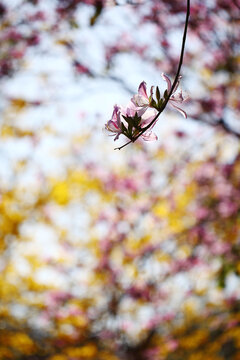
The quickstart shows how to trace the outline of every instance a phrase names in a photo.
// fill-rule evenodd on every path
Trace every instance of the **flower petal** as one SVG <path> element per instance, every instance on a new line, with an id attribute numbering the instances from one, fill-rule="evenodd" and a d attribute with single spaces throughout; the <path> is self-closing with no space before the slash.
<path id="1" fill-rule="evenodd" d="M 118 114 L 119 110 L 120 109 L 118 105 L 114 105 L 114 108 L 111 119 L 112 121 L 117 122 L 118 118 Z"/>
<path id="2" fill-rule="evenodd" d="M 106 125 L 107 130 L 111 131 L 112 132 L 119 132 L 120 130 L 119 126 L 118 126 L 117 122 L 111 120 L 110 119 Z"/>
<path id="3" fill-rule="evenodd" d="M 139 86 L 138 90 L 138 94 L 148 99 L 146 86 L 146 82 L 143 81 Z"/>
<path id="4" fill-rule="evenodd" d="M 173 107 L 182 114 L 184 118 L 187 118 L 187 116 L 186 112 L 179 107 L 175 105 L 171 100 L 170 103 L 172 107 Z"/>
<path id="5" fill-rule="evenodd" d="M 182 91 L 177 92 L 179 93 L 173 95 L 170 97 L 170 101 L 174 101 L 180 103 L 181 103 L 185 100 L 182 94 Z"/>
<path id="6" fill-rule="evenodd" d="M 138 107 L 144 107 L 149 106 L 149 102 L 148 98 L 147 98 L 144 96 L 140 94 L 136 94 L 136 96 L 135 94 L 131 100 L 133 103 L 134 104 Z"/>
<path id="7" fill-rule="evenodd" d="M 115 137 L 114 140 L 115 141 L 118 139 L 121 133 L 120 131 Z"/>
<path id="8" fill-rule="evenodd" d="M 171 80 L 170 79 L 166 74 L 162 73 L 161 75 L 165 82 L 166 80 L 167 84 L 167 88 L 168 94 L 170 92 L 172 84 L 171 85 Z"/>
<path id="9" fill-rule="evenodd" d="M 132 100 L 126 105 L 128 106 L 124 107 L 121 107 L 120 114 L 125 116 L 134 117 L 136 113 L 140 118 L 143 115 L 148 108 L 147 106 L 141 107 L 135 105 Z"/>
<path id="10" fill-rule="evenodd" d="M 158 113 L 156 109 L 148 109 L 148 111 L 147 111 L 143 114 L 142 114 L 141 118 L 142 116 L 141 122 L 141 126 L 144 126 L 148 124 L 156 117 L 157 113 Z"/>
<path id="11" fill-rule="evenodd" d="M 173 90 L 173 94 L 176 92 L 179 85 L 180 81 L 182 77 L 183 76 L 179 75 L 178 80 Z"/>
<path id="12" fill-rule="evenodd" d="M 153 141 L 158 139 L 157 135 L 151 131 L 150 131 L 148 132 L 147 132 L 141 135 L 141 137 L 144 139 L 142 140 L 149 141 Z"/>

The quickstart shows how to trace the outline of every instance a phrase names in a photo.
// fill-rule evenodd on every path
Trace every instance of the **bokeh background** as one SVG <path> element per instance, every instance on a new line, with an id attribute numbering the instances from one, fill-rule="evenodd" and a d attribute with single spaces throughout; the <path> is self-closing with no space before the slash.
<path id="1" fill-rule="evenodd" d="M 0 360 L 9 360 L 240 360 L 240 354 L 240 95 L 240 26 L 240 5 L 238 0 L 191 1 L 191 13 L 180 87 L 190 96 L 183 106 L 188 115 L 186 120 L 168 107 L 160 117 L 155 129 L 158 136 L 157 142 L 138 141 L 119 151 L 113 149 L 125 142 L 123 136 L 117 143 L 103 131 L 104 125 L 110 118 L 115 104 L 126 105 L 144 79 L 149 87 L 157 84 L 163 94 L 166 86 L 160 74 L 165 71 L 173 80 L 178 64 L 186 11 L 186 1 L 144 0 L 127 1 L 99 0 L 1 0 L 0 5 L 0 112 Z"/>

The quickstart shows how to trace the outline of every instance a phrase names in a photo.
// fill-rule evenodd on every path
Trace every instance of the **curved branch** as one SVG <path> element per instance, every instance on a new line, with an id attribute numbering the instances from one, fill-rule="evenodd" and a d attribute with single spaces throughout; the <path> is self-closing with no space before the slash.
<path id="1" fill-rule="evenodd" d="M 115 148 L 116 151 L 116 149 L 120 150 L 121 149 L 127 145 L 132 142 L 134 142 L 153 125 L 165 108 L 171 96 L 178 81 L 183 61 L 186 39 L 190 13 L 190 0 L 187 0 L 187 4 L 186 17 L 184 30 L 183 34 L 181 52 L 178 67 L 175 78 L 170 91 L 161 108 L 161 109 L 155 117 L 147 126 L 143 128 L 141 132 L 132 140 L 123 145 L 123 146 Z"/>

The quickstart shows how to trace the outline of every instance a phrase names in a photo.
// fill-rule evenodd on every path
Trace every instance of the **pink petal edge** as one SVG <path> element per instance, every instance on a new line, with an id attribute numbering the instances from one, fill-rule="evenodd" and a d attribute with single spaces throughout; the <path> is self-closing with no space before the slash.
<path id="1" fill-rule="evenodd" d="M 186 112 L 179 107 L 174 104 L 175 103 L 170 102 L 171 106 L 173 107 L 182 114 L 185 119 L 187 118 L 187 116 Z"/>
<path id="2" fill-rule="evenodd" d="M 146 86 L 146 82 L 143 81 L 139 86 L 138 90 L 138 94 L 143 96 L 148 99 Z"/>
<path id="3" fill-rule="evenodd" d="M 166 80 L 167 84 L 167 88 L 168 94 L 170 92 L 171 88 L 171 80 L 170 79 L 166 74 L 162 73 L 161 75 L 165 82 Z"/>
<path id="4" fill-rule="evenodd" d="M 151 131 L 149 132 L 145 133 L 147 134 L 142 134 L 141 138 L 142 137 L 144 141 L 153 141 L 158 139 L 157 135 Z"/>

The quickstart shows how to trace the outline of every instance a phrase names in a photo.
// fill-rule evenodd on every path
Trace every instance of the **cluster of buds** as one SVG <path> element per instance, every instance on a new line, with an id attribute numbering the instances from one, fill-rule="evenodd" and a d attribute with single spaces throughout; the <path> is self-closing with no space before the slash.
<path id="1" fill-rule="evenodd" d="M 106 123 L 105 128 L 114 136 L 114 140 L 117 140 L 121 134 L 125 135 L 133 143 L 137 138 L 141 137 L 146 141 L 157 140 L 157 136 L 152 131 L 152 129 L 156 123 L 159 115 L 164 109 L 167 103 L 168 103 L 181 113 L 186 119 L 187 117 L 185 111 L 180 108 L 177 104 L 181 104 L 187 99 L 183 97 L 182 91 L 177 92 L 177 91 L 181 77 L 180 76 L 173 90 L 171 82 L 168 76 L 163 73 L 162 76 L 167 84 L 167 88 L 161 98 L 159 87 L 156 86 L 155 99 L 153 95 L 154 91 L 154 86 L 151 87 L 149 96 L 147 92 L 146 82 L 142 82 L 139 86 L 138 93 L 133 96 L 126 107 L 115 105 L 111 119 Z"/>

